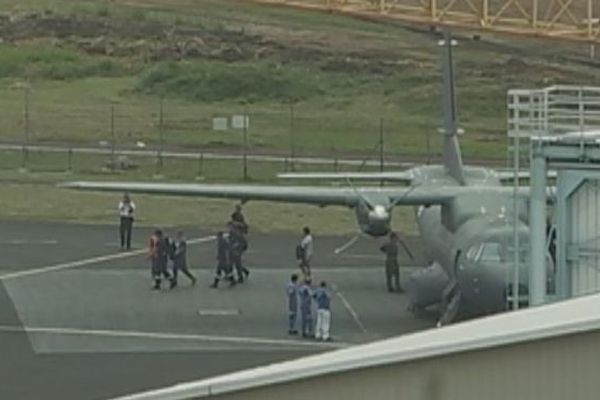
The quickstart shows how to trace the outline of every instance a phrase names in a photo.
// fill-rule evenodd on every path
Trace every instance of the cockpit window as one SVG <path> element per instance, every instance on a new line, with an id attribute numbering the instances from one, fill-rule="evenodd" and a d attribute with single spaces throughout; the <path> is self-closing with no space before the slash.
<path id="1" fill-rule="evenodd" d="M 477 257 L 478 254 L 481 247 L 481 243 L 477 245 L 473 246 L 468 250 L 466 254 L 466 258 L 471 261 L 476 261 Z"/>
<path id="2" fill-rule="evenodd" d="M 501 258 L 501 248 L 500 243 L 494 242 L 485 242 L 481 248 L 479 260 L 486 262 L 499 262 L 503 261 Z"/>
<path id="3" fill-rule="evenodd" d="M 471 261 L 478 262 L 480 261 L 485 262 L 499 263 L 500 262 L 514 262 L 515 253 L 513 243 L 504 243 L 492 241 L 481 243 L 470 248 L 466 254 L 466 258 Z M 521 243 L 519 247 L 519 258 L 521 262 L 526 261 L 529 247 L 527 243 Z"/>

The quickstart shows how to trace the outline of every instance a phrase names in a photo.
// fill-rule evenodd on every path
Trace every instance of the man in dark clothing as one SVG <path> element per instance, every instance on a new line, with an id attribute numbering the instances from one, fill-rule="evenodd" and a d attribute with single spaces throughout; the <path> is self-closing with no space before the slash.
<path id="1" fill-rule="evenodd" d="M 229 242 L 222 232 L 217 232 L 217 265 L 216 272 L 213 284 L 210 285 L 211 288 L 217 288 L 220 280 L 224 279 L 230 282 L 230 286 L 234 286 L 236 282 L 233 278 L 231 265 L 230 258 L 230 253 Z"/>
<path id="2" fill-rule="evenodd" d="M 183 272 L 191 281 L 194 286 L 197 280 L 191 273 L 187 267 L 187 244 L 182 231 L 177 232 L 177 238 L 172 244 L 172 253 L 171 257 L 173 261 L 173 276 L 171 280 L 170 288 L 172 289 L 177 286 L 178 271 Z"/>
<path id="3" fill-rule="evenodd" d="M 398 255 L 398 235 L 394 232 L 390 232 L 388 241 L 379 249 L 386 254 L 385 266 L 386 280 L 388 291 L 392 292 L 396 291 L 400 292 L 402 291 L 399 280 L 399 266 L 397 257 Z"/>
<path id="4" fill-rule="evenodd" d="M 235 211 L 232 213 L 231 218 L 231 222 L 234 226 L 236 228 L 240 230 L 242 234 L 246 235 L 248 232 L 248 226 L 245 219 L 244 215 L 242 213 L 242 209 L 241 205 L 237 204 L 235 207 Z"/>
<path id="5" fill-rule="evenodd" d="M 131 247 L 131 243 L 132 227 L 134 218 L 135 204 L 130 198 L 128 194 L 124 194 L 122 201 L 119 203 L 118 208 L 120 219 L 120 224 L 119 228 L 120 234 L 120 243 L 121 249 L 127 248 L 128 251 Z"/>
<path id="6" fill-rule="evenodd" d="M 245 279 L 247 279 L 250 273 L 248 269 L 243 266 L 242 259 L 242 254 L 247 248 L 246 240 L 242 232 L 241 232 L 232 225 L 229 233 L 229 237 L 230 259 L 232 265 L 235 269 L 238 283 L 243 283 Z"/>
<path id="7" fill-rule="evenodd" d="M 286 292 L 288 307 L 288 334 L 293 335 L 297 335 L 296 323 L 298 307 L 298 274 L 292 274 L 289 282 L 286 288 Z"/>
<path id="8" fill-rule="evenodd" d="M 152 276 L 155 283 L 152 289 L 158 290 L 161 288 L 162 276 L 169 280 L 170 276 L 167 270 L 167 264 L 169 248 L 169 243 L 168 238 L 164 237 L 161 230 L 158 228 L 150 238 L 149 245 L 149 257 L 151 261 Z"/>

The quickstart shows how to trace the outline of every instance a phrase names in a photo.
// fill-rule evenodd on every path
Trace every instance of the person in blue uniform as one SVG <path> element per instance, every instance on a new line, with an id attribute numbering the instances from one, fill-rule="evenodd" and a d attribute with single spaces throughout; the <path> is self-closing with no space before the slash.
<path id="1" fill-rule="evenodd" d="M 299 334 L 296 328 L 296 324 L 298 308 L 298 274 L 292 274 L 289 282 L 286 287 L 286 293 L 288 308 L 288 334 L 293 335 Z"/>
<path id="2" fill-rule="evenodd" d="M 317 288 L 314 294 L 314 297 L 317 304 L 317 318 L 315 330 L 315 338 L 318 340 L 331 341 L 330 332 L 331 313 L 330 308 L 331 297 L 327 288 L 326 282 L 322 281 L 319 288 Z"/>
<path id="3" fill-rule="evenodd" d="M 313 337 L 313 329 L 312 306 L 312 296 L 311 279 L 307 276 L 302 284 L 299 289 L 300 310 L 301 316 L 301 323 L 302 337 L 306 338 Z"/>

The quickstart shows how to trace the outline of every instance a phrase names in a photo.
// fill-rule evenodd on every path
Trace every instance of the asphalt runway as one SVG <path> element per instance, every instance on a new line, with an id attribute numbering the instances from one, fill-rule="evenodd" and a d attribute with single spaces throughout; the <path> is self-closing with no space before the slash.
<path id="1" fill-rule="evenodd" d="M 433 327 L 436 319 L 429 315 L 417 317 L 405 311 L 408 299 L 402 294 L 388 293 L 385 289 L 382 255 L 378 253 L 379 241 L 362 238 L 340 255 L 333 252 L 349 240 L 349 236 L 315 238 L 314 281 L 326 280 L 334 290 L 332 305 L 332 333 L 335 342 L 324 344 L 288 336 L 286 332 L 285 286 L 291 273 L 297 270 L 293 252 L 300 237 L 292 235 L 250 233 L 246 264 L 251 270 L 250 281 L 232 288 L 210 289 L 215 261 L 215 243 L 211 232 L 194 229 L 185 230 L 190 244 L 188 260 L 199 281 L 193 288 L 183 275 L 175 290 L 152 291 L 144 245 L 150 230 L 136 227 L 132 252 L 120 252 L 116 242 L 116 226 L 54 224 L 0 221 L 0 337 L 0 374 L 4 383 L 0 386 L 0 399 L 102 399 L 229 372 Z M 407 274 L 425 260 L 418 256 L 416 261 L 401 255 L 402 273 Z M 417 239 L 406 240 L 416 256 L 422 253 Z"/>

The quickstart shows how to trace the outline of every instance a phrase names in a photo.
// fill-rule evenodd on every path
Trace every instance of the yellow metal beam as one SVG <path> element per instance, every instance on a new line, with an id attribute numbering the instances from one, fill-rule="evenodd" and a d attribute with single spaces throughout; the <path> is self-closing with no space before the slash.
<path id="1" fill-rule="evenodd" d="M 600 42 L 600 14 L 593 6 L 593 0 L 413 0 L 242 0 L 258 3 L 345 14 L 375 20 L 398 21 L 421 24 L 451 26 L 470 29 L 578 41 L 596 43 Z"/>

